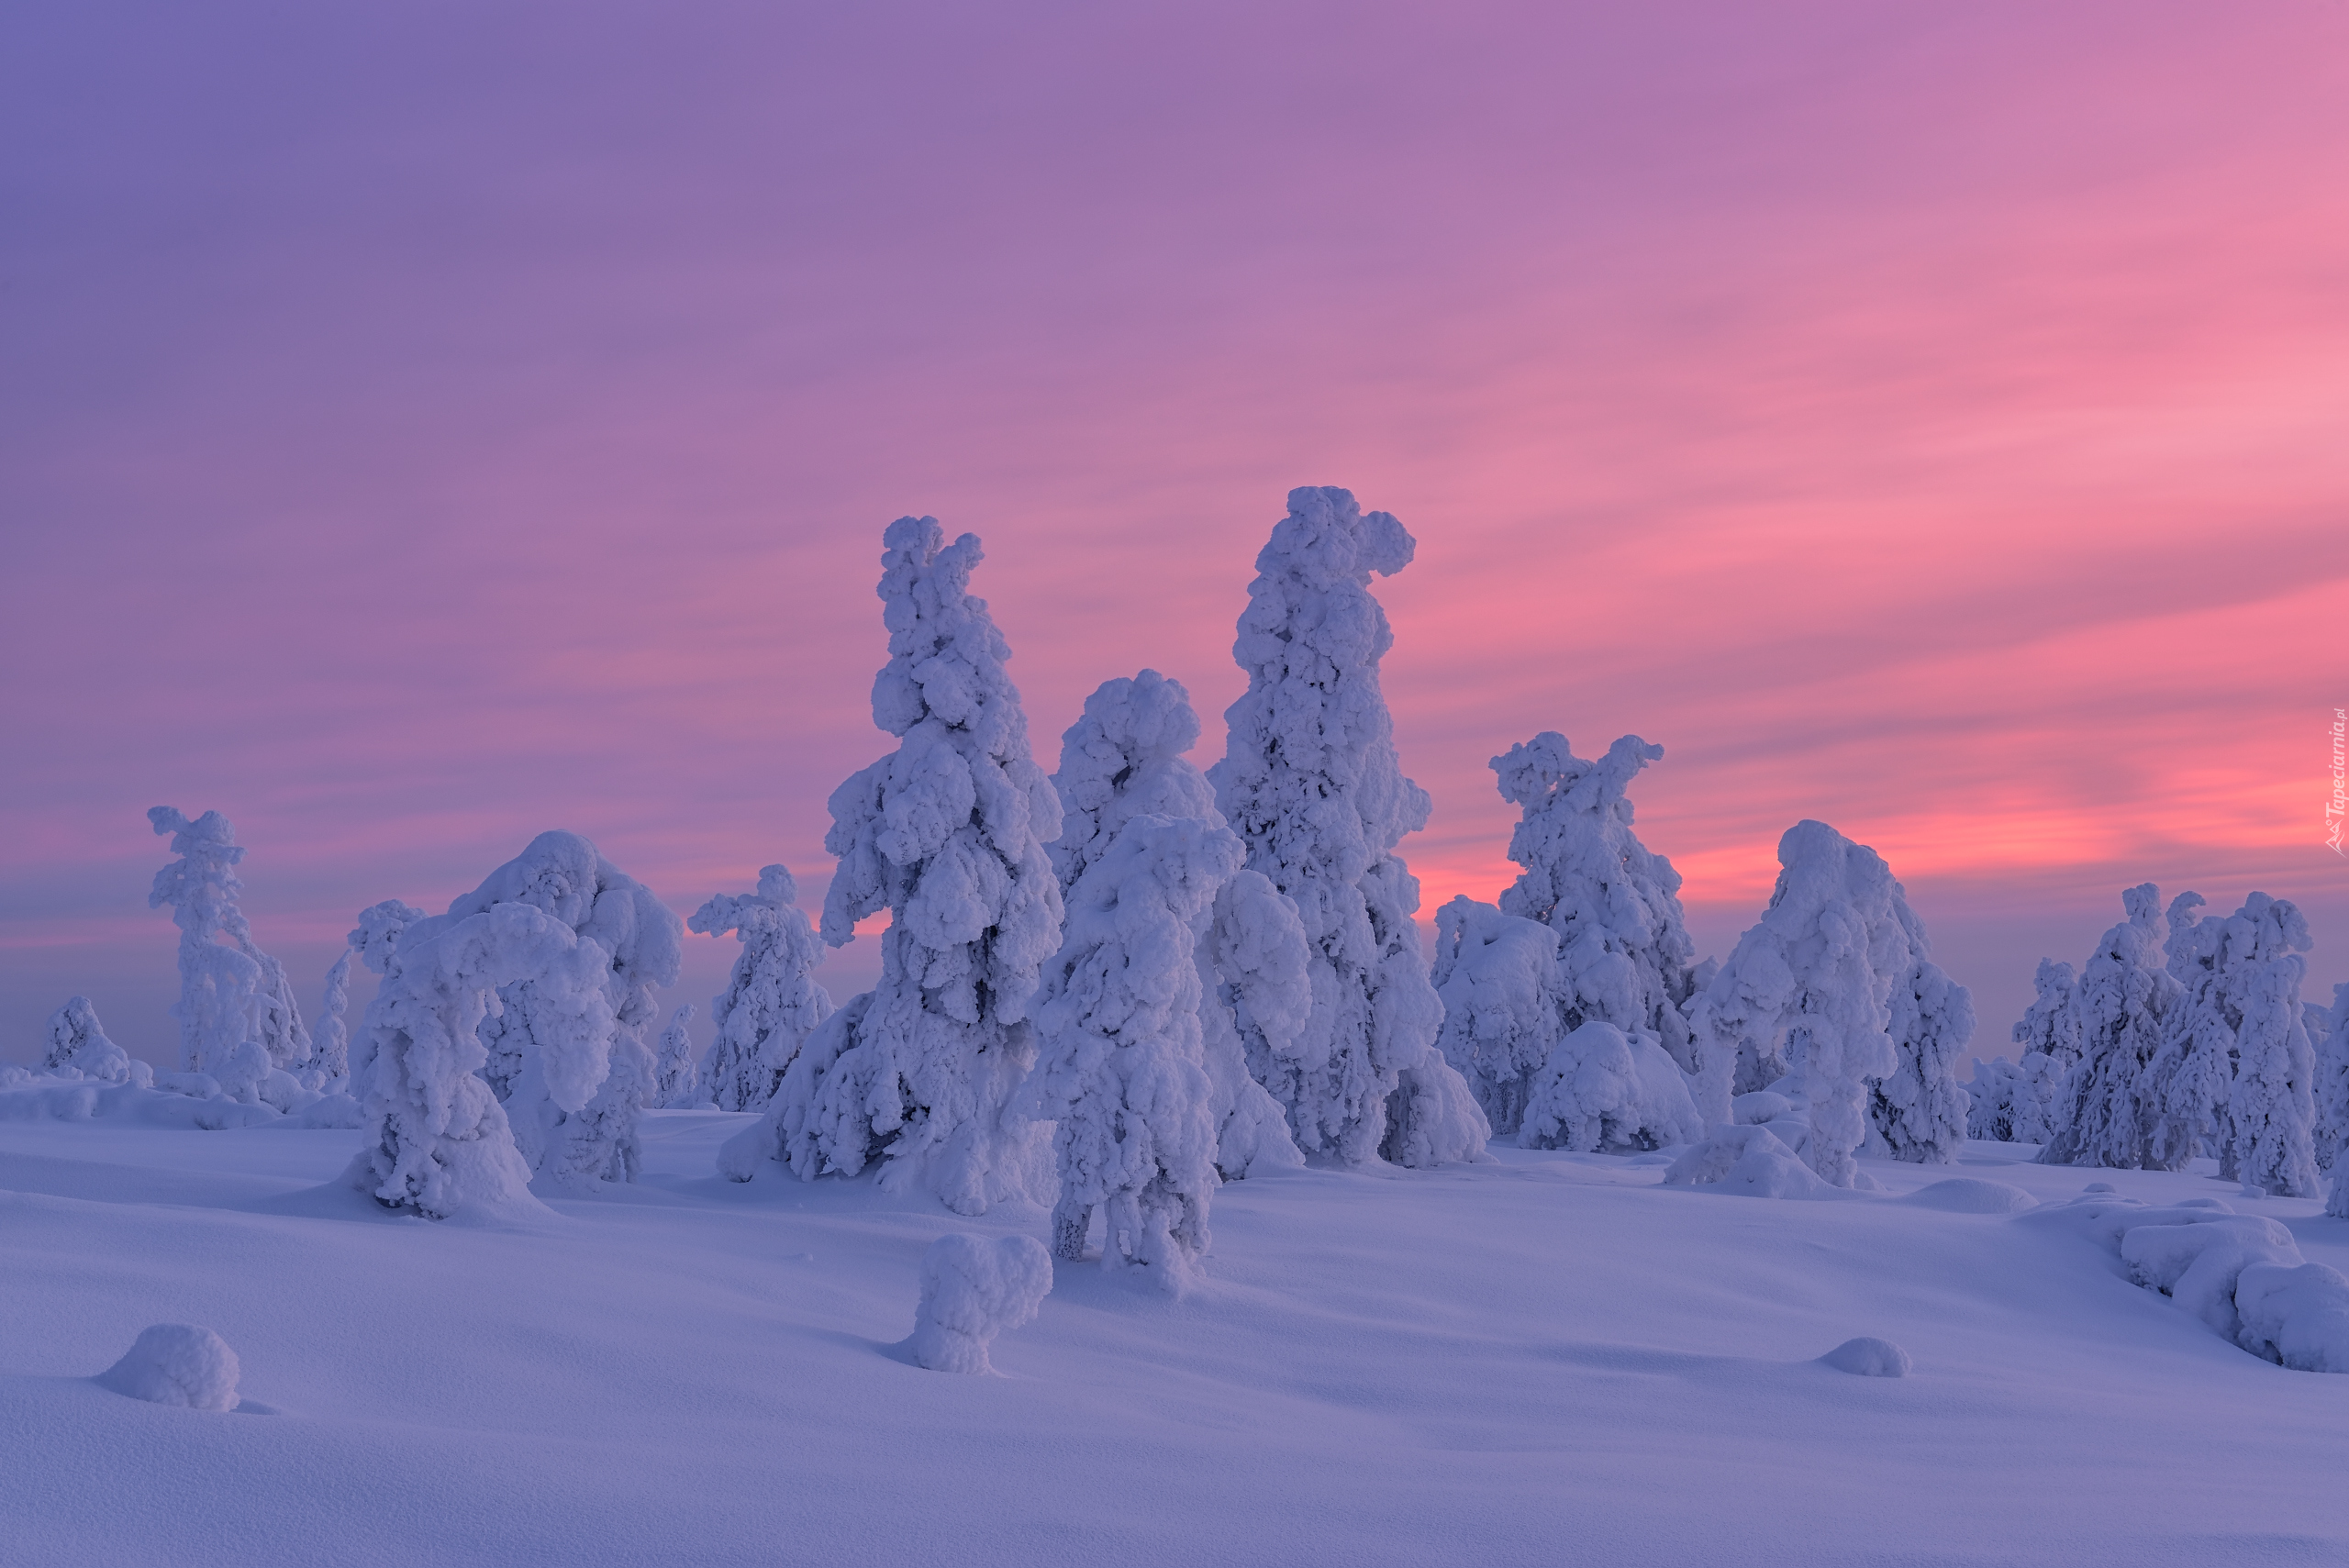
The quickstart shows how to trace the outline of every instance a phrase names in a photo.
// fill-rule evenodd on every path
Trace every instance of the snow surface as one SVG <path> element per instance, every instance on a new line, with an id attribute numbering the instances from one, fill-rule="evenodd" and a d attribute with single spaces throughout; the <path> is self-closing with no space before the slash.
<path id="1" fill-rule="evenodd" d="M 2036 1166 L 2029 1146 L 1966 1144 L 1954 1169 L 1861 1160 L 1894 1196 L 1787 1204 L 1663 1184 L 1653 1162 L 1496 1145 L 1494 1162 L 1422 1171 L 1313 1169 L 1257 1177 L 1219 1190 L 1208 1276 L 1180 1302 L 1121 1287 L 1091 1265 L 1062 1264 L 1037 1319 L 994 1340 L 995 1377 L 933 1376 L 907 1358 L 926 1251 L 947 1230 L 1042 1240 L 1048 1212 L 1009 1202 L 972 1221 L 872 1181 L 728 1183 L 710 1174 L 714 1148 L 751 1118 L 698 1109 L 648 1113 L 640 1182 L 517 1222 L 432 1224 L 386 1214 L 336 1182 L 362 1135 L 284 1126 L 198 1133 L 107 1123 L 0 1123 L 0 1559 L 52 1568 L 683 1564 L 1407 1564 L 2077 1565 L 2097 1568 L 2336 1564 L 2349 1557 L 2338 1457 L 2349 1442 L 2349 1380 L 2288 1370 L 2243 1351 L 2128 1273 L 2104 1244 L 2031 1218 L 2069 1205 L 2091 1176 L 2153 1208 L 2217 1201 L 2286 1228 L 2309 1263 L 2349 1267 L 2349 1227 L 2306 1200 L 2238 1196 L 2205 1160 L 2185 1173 Z M 237 1349 L 242 1396 L 278 1414 L 222 1416 L 122 1399 L 93 1381 L 146 1326 L 203 1322 Z M 1899 1201 L 1954 1177 L 1999 1182 L 2042 1200 L 2019 1218 Z M 1857 1336 L 1891 1341 L 1913 1358 L 1907 1378 L 1849 1376 L 1819 1359 Z"/>

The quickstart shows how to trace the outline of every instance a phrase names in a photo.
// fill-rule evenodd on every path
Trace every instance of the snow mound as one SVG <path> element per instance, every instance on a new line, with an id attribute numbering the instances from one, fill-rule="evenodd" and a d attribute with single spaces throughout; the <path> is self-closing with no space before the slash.
<path id="1" fill-rule="evenodd" d="M 941 1236 L 925 1252 L 921 1271 L 921 1290 L 910 1350 L 917 1362 L 930 1370 L 973 1374 L 992 1374 L 987 1347 L 997 1333 L 1032 1320 L 1053 1284 L 1051 1258 L 1043 1246 L 1030 1236 L 1010 1236 L 989 1241 L 972 1234 L 957 1232 Z"/>
<path id="2" fill-rule="evenodd" d="M 1527 1148 L 1563 1148 L 1580 1151 L 1643 1151 L 1695 1141 L 1705 1135 L 1682 1073 L 1654 1037 L 1642 1031 L 1627 1034 L 1611 1023 L 1595 1019 L 1582 1025 L 1558 1043 L 1545 1065 L 1533 1074 L 1518 1140 Z"/>
<path id="3" fill-rule="evenodd" d="M 1709 1137 L 1690 1148 L 1664 1172 L 1664 1185 L 1712 1186 L 1728 1193 L 1762 1197 L 1820 1199 L 1842 1196 L 1846 1192 L 1824 1181 L 1804 1164 L 1794 1150 L 1765 1127 L 1724 1125 L 1714 1128 Z"/>
<path id="4" fill-rule="evenodd" d="M 2024 1222 L 2071 1229 L 2119 1258 L 2132 1283 L 2161 1293 L 2243 1350 L 2292 1370 L 2349 1373 L 2349 1279 L 2325 1265 L 2307 1262 L 2288 1228 L 2265 1217 L 2236 1215 L 2218 1200 L 2201 1199 L 2156 1207 L 2106 1192 L 2048 1207 L 2023 1217 Z"/>
<path id="5" fill-rule="evenodd" d="M 2013 1214 L 2037 1206 L 2037 1200 L 2024 1190 L 2008 1184 L 1976 1178 L 1954 1178 L 1934 1183 L 1907 1196 L 1905 1202 L 1951 1212 L 1982 1214 Z"/>
<path id="6" fill-rule="evenodd" d="M 1895 1378 L 1906 1377 L 1913 1367 L 1909 1356 L 1898 1346 L 1883 1339 L 1865 1336 L 1852 1339 L 1819 1358 L 1821 1363 L 1836 1370 L 1860 1376 Z"/>
<path id="7" fill-rule="evenodd" d="M 95 1380 L 111 1391 L 147 1402 L 213 1411 L 228 1411 L 237 1407 L 239 1364 L 234 1351 L 210 1329 L 187 1324 L 158 1324 L 144 1329 L 124 1357 Z"/>
<path id="8" fill-rule="evenodd" d="M 356 1098 L 345 1092 L 323 1096 L 286 1117 L 279 1125 L 296 1129 L 358 1129 L 367 1125 L 364 1110 Z"/>
<path id="9" fill-rule="evenodd" d="M 280 1114 L 264 1104 L 243 1104 L 216 1093 L 208 1097 L 136 1085 L 34 1077 L 20 1087 L 0 1089 L 0 1122 L 91 1121 L 165 1129 L 215 1130 L 279 1123 Z"/>

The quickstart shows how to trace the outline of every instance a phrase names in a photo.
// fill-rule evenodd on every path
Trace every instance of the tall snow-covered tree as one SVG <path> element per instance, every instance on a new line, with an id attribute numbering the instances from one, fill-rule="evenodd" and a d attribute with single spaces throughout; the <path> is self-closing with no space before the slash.
<path id="1" fill-rule="evenodd" d="M 454 922 L 507 903 L 540 909 L 607 955 L 605 986 L 612 1027 L 600 1038 L 582 1040 L 573 1029 L 574 1001 L 565 994 L 548 995 L 548 984 L 527 973 L 499 983 L 497 1009 L 483 1020 L 484 1076 L 503 1102 L 518 1144 L 536 1173 L 561 1185 L 583 1189 L 603 1180 L 633 1180 L 640 1158 L 637 1122 L 652 1099 L 656 1067 L 649 1035 L 659 1012 L 651 992 L 675 983 L 681 962 L 682 923 L 655 895 L 601 856 L 593 843 L 578 834 L 557 830 L 540 834 L 518 857 L 495 869 L 477 889 L 453 902 L 442 921 Z"/>
<path id="2" fill-rule="evenodd" d="M 696 1009 L 690 1002 L 678 1005 L 660 1037 L 656 1051 L 656 1068 L 652 1104 L 662 1108 L 685 1108 L 707 1098 L 698 1080 L 688 1026 Z"/>
<path id="3" fill-rule="evenodd" d="M 2021 1048 L 2018 1060 L 1976 1061 L 1974 1081 L 1968 1085 L 1967 1136 L 1987 1140 L 2045 1143 L 2061 1111 L 2060 1104 L 2067 1073 L 2081 1053 L 2077 977 L 2071 964 L 2043 958 L 2034 975 L 2035 999 L 2010 1032 L 2011 1040 Z"/>
<path id="4" fill-rule="evenodd" d="M 2010 1040 L 2026 1053 L 2036 1051 L 2050 1058 L 2060 1071 L 2067 1071 L 2079 1058 L 2083 1048 L 2077 977 L 2071 964 L 2043 958 L 2034 975 L 2035 999 L 2011 1030 Z"/>
<path id="5" fill-rule="evenodd" d="M 2314 1147 L 2320 1164 L 2328 1171 L 2339 1170 L 2341 1151 L 2349 1145 L 2349 982 L 2336 984 L 2330 1009 L 2311 1006 L 2311 1014 L 2322 1014 L 2321 1019 L 2311 1018 L 2312 1027 L 2321 1021 L 2322 1031 L 2316 1049 L 2316 1099 L 2318 1121 Z"/>
<path id="6" fill-rule="evenodd" d="M 1804 820 L 1784 834 L 1777 851 L 1782 869 L 1768 906 L 1692 1006 L 1698 1108 L 1710 1125 L 1728 1121 L 1731 1084 L 1742 1092 L 1774 1087 L 1806 1107 L 1808 1128 L 1798 1150 L 1812 1171 L 1836 1186 L 1856 1184 L 1855 1155 L 1866 1136 L 1869 1081 L 1891 1077 L 1901 1066 L 1890 1004 L 1894 987 L 1910 974 L 1917 954 L 1902 891 L 1881 858 L 1822 823 Z"/>
<path id="7" fill-rule="evenodd" d="M 1556 932 L 1565 992 L 1564 1027 L 1570 1031 L 1593 1019 L 1654 1036 L 1687 1072 L 1696 1067 L 1685 1010 L 1694 992 L 1694 950 L 1677 895 L 1683 880 L 1665 857 L 1650 852 L 1632 831 L 1633 809 L 1626 792 L 1640 771 L 1663 756 L 1663 749 L 1634 735 L 1620 737 L 1597 762 L 1575 757 L 1564 736 L 1546 731 L 1491 760 L 1502 797 L 1521 808 L 1508 853 L 1524 871 L 1498 900 L 1503 913 L 1544 923 Z"/>
<path id="8" fill-rule="evenodd" d="M 2158 887 L 2149 882 L 2123 891 L 2124 921 L 2107 930 L 2081 973 L 2076 997 L 2081 1055 L 2065 1078 L 2040 1162 L 2125 1169 L 2142 1168 L 2151 1162 L 2149 1125 L 2136 1090 L 2182 998 L 2182 986 L 2167 968 Z"/>
<path id="9" fill-rule="evenodd" d="M 312 1086 L 329 1092 L 349 1079 L 349 1036 L 346 1022 L 349 996 L 349 983 L 352 951 L 346 947 L 327 973 L 319 1027 L 315 1033 L 313 1057 L 318 1082 Z"/>
<path id="10" fill-rule="evenodd" d="M 237 900 L 243 885 L 235 869 L 247 851 L 234 842 L 232 826 L 217 810 L 191 820 L 174 807 L 156 806 L 147 813 L 155 834 L 172 836 L 171 851 L 181 858 L 158 872 L 149 897 L 150 907 L 172 906 L 178 929 L 181 995 L 171 1013 L 180 1026 L 182 1070 L 208 1073 L 227 1068 L 244 1041 L 258 1041 L 273 1068 L 298 1070 L 311 1065 L 312 1045 L 282 963 L 258 948 Z"/>
<path id="11" fill-rule="evenodd" d="M 1911 940 L 1912 962 L 1892 988 L 1887 1003 L 1897 1062 L 1894 1073 L 1869 1085 L 1870 1124 L 1894 1158 L 1916 1163 L 1945 1163 L 1954 1161 L 1966 1136 L 1968 1098 L 1955 1073 L 1955 1062 L 1970 1040 L 1976 1021 L 1970 994 L 1925 956 L 1929 947 L 1922 925 L 1903 902 L 1895 906 Z"/>
<path id="12" fill-rule="evenodd" d="M 2274 955 L 2249 973 L 2242 989 L 2236 1070 L 2228 1098 L 2225 1131 L 2232 1165 L 2247 1190 L 2277 1196 L 2312 1197 L 2319 1195 L 2319 1169 L 2315 1157 L 2317 1063 L 2303 1013 L 2300 991 L 2305 976 L 2305 961 L 2297 950 Z M 2287 901 L 2277 901 L 2261 914 L 2288 910 L 2286 940 L 2308 944 L 2306 927 Z"/>
<path id="13" fill-rule="evenodd" d="M 1519 1132 L 1536 1078 L 1569 1031 L 1564 1026 L 1569 993 L 1558 959 L 1559 935 L 1549 926 L 1460 895 L 1439 907 L 1431 979 L 1444 1009 L 1437 1043 L 1448 1061 L 1465 1077 L 1496 1133 L 1506 1137 Z"/>
<path id="14" fill-rule="evenodd" d="M 874 718 L 899 747 L 834 791 L 826 848 L 841 861 L 828 892 L 821 933 L 835 947 L 852 940 L 856 921 L 888 909 L 880 984 L 830 1017 L 796 1055 L 763 1122 L 720 1150 L 720 1170 L 747 1180 L 765 1155 L 784 1160 L 797 1175 L 854 1174 L 878 1161 L 884 1188 L 923 1187 L 957 1212 L 974 1216 L 1001 1199 L 1042 1195 L 1050 1187 L 1048 1147 L 1036 1129 L 1004 1115 L 1035 1053 L 1030 1006 L 1041 968 L 1058 948 L 1063 917 L 1060 886 L 1042 846 L 1061 833 L 1061 806 L 1050 781 L 1033 761 L 1018 694 L 1004 668 L 1011 651 L 968 583 L 982 551 L 973 534 L 947 546 L 935 518 L 901 517 L 885 530 L 881 586 L 891 656 L 874 682 Z"/>
<path id="15" fill-rule="evenodd" d="M 1209 773 L 1222 813 L 1248 848 L 1248 865 L 1297 904 L 1311 950 L 1313 1008 L 1296 1051 L 1264 1061 L 1264 1084 L 1283 1105 L 1299 1148 L 1356 1164 L 1380 1157 L 1412 1165 L 1479 1158 L 1490 1130 L 1465 1083 L 1434 1046 L 1442 1014 L 1413 922 L 1419 885 L 1394 851 L 1403 837 L 1426 824 L 1430 797 L 1401 773 L 1378 667 L 1394 639 L 1384 612 L 1367 589 L 1373 573 L 1391 576 L 1411 562 L 1415 541 L 1389 513 L 1362 514 L 1350 492 L 1336 487 L 1302 487 L 1289 494 L 1287 513 L 1261 553 L 1233 651 L 1251 684 L 1228 712 L 1227 754 Z"/>
<path id="16" fill-rule="evenodd" d="M 716 938 L 734 931 L 741 946 L 726 989 L 711 1001 L 715 1036 L 701 1067 L 701 1095 L 722 1110 L 740 1112 L 764 1110 L 804 1043 L 834 1010 L 829 995 L 811 976 L 823 953 L 805 912 L 797 906 L 796 881 L 786 866 L 773 864 L 762 868 L 756 892 L 749 895 L 714 895 L 687 921 L 689 929 Z"/>
<path id="17" fill-rule="evenodd" d="M 1092 1215 L 1104 1215 L 1104 1266 L 1144 1270 L 1165 1288 L 1180 1290 L 1207 1246 L 1217 1140 L 1200 1026 L 1202 994 L 1197 955 L 1219 889 L 1241 869 L 1244 847 L 1217 818 L 1146 815 L 1128 818 L 1106 845 L 1097 843 L 1066 897 L 1067 928 L 1060 953 L 1045 967 L 1035 1009 L 1041 1045 L 1039 1062 L 1021 1099 L 1025 1114 L 1053 1122 L 1060 1191 L 1053 1219 L 1055 1253 L 1072 1261 L 1085 1256 Z"/>
<path id="18" fill-rule="evenodd" d="M 55 1073 L 77 1073 L 85 1078 L 119 1084 L 132 1080 L 133 1069 L 128 1052 L 106 1036 L 92 1003 L 86 996 L 74 995 L 47 1019 L 45 1048 L 40 1071 Z"/>
<path id="19" fill-rule="evenodd" d="M 1218 1171 L 1229 1180 L 1260 1170 L 1302 1164 L 1281 1106 L 1256 1078 L 1275 1073 L 1275 1061 L 1293 1055 L 1312 1007 L 1306 939 L 1296 906 L 1258 873 L 1243 870 L 1221 881 L 1197 947 L 1203 1063 L 1209 1082 Z M 1063 805 L 1063 832 L 1049 848 L 1066 901 L 1078 879 L 1130 821 L 1141 815 L 1205 819 L 1217 832 L 1230 833 L 1205 775 L 1184 756 L 1199 736 L 1198 719 L 1181 684 L 1146 669 L 1134 677 L 1107 681 L 1087 698 L 1082 717 L 1064 734 L 1054 786 Z"/>

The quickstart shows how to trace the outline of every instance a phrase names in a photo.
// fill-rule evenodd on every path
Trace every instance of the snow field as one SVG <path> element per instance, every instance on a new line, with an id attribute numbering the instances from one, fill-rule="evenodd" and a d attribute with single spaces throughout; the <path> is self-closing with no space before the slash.
<path id="1" fill-rule="evenodd" d="M 1968 1144 L 1956 1169 L 1863 1162 L 1893 1197 L 1775 1204 L 1662 1185 L 1658 1160 L 1494 1148 L 1496 1162 L 1426 1172 L 1310 1168 L 1221 1187 L 1208 1277 L 1178 1302 L 1064 1263 L 1037 1319 L 993 1341 L 994 1377 L 936 1377 L 891 1353 L 912 1329 L 923 1254 L 942 1233 L 1042 1238 L 1047 1211 L 1007 1203 L 974 1221 L 861 1181 L 729 1183 L 710 1174 L 715 1147 L 750 1118 L 697 1110 L 647 1114 L 640 1182 L 520 1223 L 401 1219 L 334 1184 L 361 1135 L 274 1128 L 195 1133 L 93 1124 L 0 1124 L 0 1558 L 46 1564 L 506 1563 L 1683 1563 L 2330 1564 L 2349 1552 L 2349 1516 L 2333 1476 L 2349 1425 L 2343 1385 L 2246 1355 L 2077 1235 L 1937 1206 L 1931 1190 L 1970 1179 L 2068 1201 L 2094 1178 L 2153 1207 L 2210 1197 L 2288 1228 L 2310 1262 L 2349 1264 L 2349 1225 L 2193 1173 L 2035 1167 L 2024 1148 Z M 267 1419 L 167 1408 L 114 1396 L 93 1381 L 148 1324 L 204 1322 L 237 1349 L 245 1396 L 277 1407 Z M 1846 1375 L 1819 1359 L 1856 1337 L 1886 1339 L 1913 1359 L 1905 1379 Z"/>

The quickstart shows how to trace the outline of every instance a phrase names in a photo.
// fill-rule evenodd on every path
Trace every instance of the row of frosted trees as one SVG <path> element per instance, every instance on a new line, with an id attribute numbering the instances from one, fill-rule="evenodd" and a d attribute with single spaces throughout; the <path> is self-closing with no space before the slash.
<path id="1" fill-rule="evenodd" d="M 2349 1163 L 2340 1157 L 2349 1135 L 2349 984 L 2336 988 L 2332 1007 L 2301 1001 L 2309 928 L 2296 906 L 2254 891 L 2232 916 L 2201 915 L 2202 896 L 2183 892 L 2164 909 L 2157 886 L 2148 883 L 2123 892 L 2124 919 L 2106 932 L 2082 970 L 2048 959 L 2038 965 L 2035 1000 L 2012 1032 L 2020 1057 L 1976 1063 L 1969 1130 L 1976 1138 L 2041 1144 L 2047 1163 L 2177 1171 L 2197 1156 L 2216 1158 L 2221 1177 L 2272 1195 L 2316 1196 L 2324 1173 L 2332 1175 L 2327 1212 L 2349 1217 Z"/>

